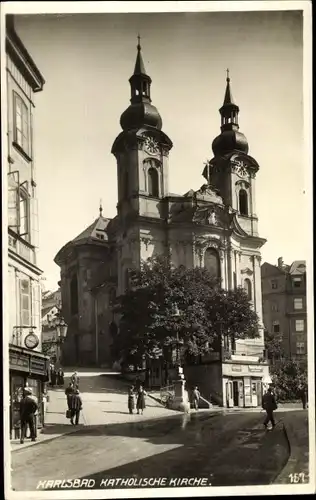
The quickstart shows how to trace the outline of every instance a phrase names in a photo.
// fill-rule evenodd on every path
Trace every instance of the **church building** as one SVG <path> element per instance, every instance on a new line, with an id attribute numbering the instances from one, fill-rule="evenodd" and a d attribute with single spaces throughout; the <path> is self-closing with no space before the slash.
<path id="1" fill-rule="evenodd" d="M 137 267 L 150 256 L 170 253 L 173 265 L 205 266 L 216 276 L 221 278 L 223 287 L 229 290 L 242 285 L 247 292 L 252 305 L 262 322 L 261 276 L 260 272 L 261 248 L 266 240 L 259 236 L 256 209 L 256 184 L 259 165 L 248 153 L 248 140 L 239 130 L 239 108 L 232 98 L 230 79 L 228 73 L 223 105 L 220 109 L 220 134 L 212 141 L 213 158 L 207 162 L 202 173 L 205 181 L 198 191 L 191 190 L 183 195 L 170 194 L 168 182 L 172 141 L 162 129 L 162 119 L 151 98 L 151 79 L 144 67 L 140 43 L 138 43 L 135 70 L 129 81 L 131 89 L 130 104 L 120 117 L 122 131 L 114 141 L 112 151 L 117 163 L 118 194 L 117 214 L 112 220 L 104 217 L 100 208 L 100 216 L 76 238 L 65 245 L 57 254 L 55 261 L 61 268 L 61 286 L 63 313 L 69 327 L 64 349 L 64 361 L 69 364 L 105 364 L 111 361 L 111 339 L 117 329 L 117 321 L 110 305 L 115 296 L 123 293 L 128 286 L 129 269 Z M 197 365 L 183 367 L 188 382 L 199 385 L 202 394 L 224 406 L 258 406 L 261 402 L 262 388 L 269 374 L 264 352 L 263 327 L 259 338 L 237 341 L 234 345 L 224 340 L 222 353 L 214 353 Z"/>

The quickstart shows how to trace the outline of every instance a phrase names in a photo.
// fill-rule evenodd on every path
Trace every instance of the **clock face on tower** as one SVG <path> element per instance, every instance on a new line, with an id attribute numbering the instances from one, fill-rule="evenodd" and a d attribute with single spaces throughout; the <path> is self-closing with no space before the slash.
<path id="1" fill-rule="evenodd" d="M 145 141 L 145 149 L 149 154 L 153 154 L 154 155 L 158 154 L 160 149 L 159 146 L 158 142 L 152 137 L 147 137 Z"/>
<path id="2" fill-rule="evenodd" d="M 233 163 L 235 173 L 240 177 L 245 177 L 248 175 L 247 166 L 242 160 L 235 160 Z"/>

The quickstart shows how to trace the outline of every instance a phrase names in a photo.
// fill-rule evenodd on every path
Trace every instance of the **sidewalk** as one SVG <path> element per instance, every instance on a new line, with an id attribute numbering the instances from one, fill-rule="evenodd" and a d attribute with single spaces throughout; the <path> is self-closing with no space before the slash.
<path id="1" fill-rule="evenodd" d="M 15 451 L 60 437 L 60 436 L 73 433 L 80 429 L 83 426 L 79 426 L 74 428 L 66 418 L 65 413 L 67 408 L 65 395 L 64 393 L 64 389 L 51 389 L 49 392 L 49 399 L 48 410 L 45 416 L 45 426 L 43 429 L 39 429 L 37 435 L 37 440 L 33 442 L 29 439 L 25 439 L 24 444 L 20 444 L 20 439 L 11 440 L 11 450 Z"/>
<path id="2" fill-rule="evenodd" d="M 290 456 L 288 462 L 275 481 L 275 484 L 290 484 L 290 476 L 292 475 L 293 479 L 300 474 L 299 481 L 301 483 L 309 483 L 309 447 L 308 424 L 308 413 L 306 410 L 299 413 L 295 416 L 295 420 L 288 414 L 283 415 L 283 422 L 290 450 Z"/>

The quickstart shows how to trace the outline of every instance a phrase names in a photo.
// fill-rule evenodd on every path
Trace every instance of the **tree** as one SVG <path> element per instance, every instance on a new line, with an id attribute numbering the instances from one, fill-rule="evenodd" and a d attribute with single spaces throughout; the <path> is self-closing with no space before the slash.
<path id="1" fill-rule="evenodd" d="M 292 359 L 283 359 L 278 363 L 271 366 L 271 372 L 272 380 L 275 386 L 278 398 L 281 400 L 290 400 L 298 398 L 300 395 L 300 391 L 302 387 L 307 388 L 307 372 L 306 368 L 301 366 L 298 362 Z"/>
<path id="2" fill-rule="evenodd" d="M 265 349 L 268 356 L 268 360 L 269 358 L 273 364 L 277 361 L 283 358 L 285 354 L 282 344 L 283 342 L 283 338 L 282 334 L 278 333 L 279 334 L 274 334 L 270 333 L 266 328 L 264 331 L 264 335 Z"/>
<path id="3" fill-rule="evenodd" d="M 187 269 L 183 266 L 173 268 L 168 258 L 154 257 L 141 264 L 141 269 L 130 273 L 130 287 L 124 294 L 117 298 L 116 310 L 120 315 L 119 333 L 116 338 L 115 349 L 117 356 L 123 357 L 128 364 L 139 365 L 144 356 L 154 356 L 157 351 L 182 343 L 183 354 L 196 356 L 219 348 L 219 340 L 225 333 L 230 339 L 247 338 L 254 338 L 258 336 L 258 316 L 249 304 L 248 296 L 242 288 L 228 291 L 221 288 L 218 280 L 213 278 L 205 268 Z M 176 304 L 180 315 L 174 314 Z"/>

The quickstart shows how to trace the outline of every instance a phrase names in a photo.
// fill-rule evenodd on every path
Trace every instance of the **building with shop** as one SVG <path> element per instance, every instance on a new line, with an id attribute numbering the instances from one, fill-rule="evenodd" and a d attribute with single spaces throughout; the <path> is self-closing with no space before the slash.
<path id="1" fill-rule="evenodd" d="M 47 359 L 41 351 L 41 288 L 39 279 L 42 273 L 37 264 L 38 229 L 37 221 L 36 177 L 33 147 L 33 123 L 35 94 L 43 89 L 44 79 L 32 59 L 15 30 L 13 16 L 6 15 L 6 24 L 7 132 L 8 155 L 7 159 L 8 191 L 8 312 L 9 331 L 8 336 L 9 347 L 10 415 L 10 430 L 19 428 L 19 402 L 25 386 L 29 385 L 40 403 L 48 372 Z M 40 404 L 38 426 L 43 425 L 42 405 Z"/>
<path id="2" fill-rule="evenodd" d="M 221 278 L 223 287 L 229 290 L 240 285 L 246 289 L 251 303 L 262 323 L 261 272 L 261 247 L 267 241 L 259 236 L 255 189 L 259 165 L 248 153 L 248 141 L 238 128 L 239 106 L 233 102 L 229 75 L 227 78 L 224 102 L 220 110 L 220 133 L 213 141 L 213 158 L 201 168 L 205 183 L 196 191 L 192 189 L 184 195 L 170 194 L 168 180 L 170 167 L 169 158 L 173 143 L 162 129 L 162 119 L 151 99 L 151 79 L 145 70 L 140 47 L 138 43 L 135 69 L 130 79 L 131 95 L 130 104 L 120 117 L 122 131 L 113 143 L 112 152 L 117 162 L 118 193 L 117 214 L 113 219 L 103 217 L 102 213 L 83 233 L 63 247 L 54 258 L 61 269 L 61 287 L 63 314 L 68 325 L 68 337 L 65 343 L 69 364 L 111 361 L 111 338 L 116 329 L 111 304 L 114 295 L 123 293 L 129 285 L 129 269 L 141 266 L 141 261 L 153 255 L 170 254 L 173 265 L 205 266 L 216 276 Z M 198 364 L 184 365 L 186 380 L 191 384 L 198 384 L 205 398 L 211 396 L 220 404 L 226 406 L 257 406 L 261 404 L 262 387 L 269 374 L 268 365 L 264 356 L 264 337 L 261 323 L 259 339 L 241 340 L 232 345 L 225 337 L 222 351 L 200 360 Z M 163 360 L 159 360 L 152 371 L 156 384 L 163 383 Z"/>
<path id="3" fill-rule="evenodd" d="M 282 258 L 280 257 L 276 266 L 266 262 L 262 265 L 261 272 L 263 307 L 263 316 L 264 326 L 270 334 L 278 335 L 282 337 L 282 346 L 286 357 L 294 359 L 307 366 L 307 315 L 306 292 L 306 262 L 303 260 L 294 261 L 291 265 L 285 265 Z"/>

